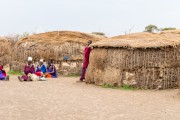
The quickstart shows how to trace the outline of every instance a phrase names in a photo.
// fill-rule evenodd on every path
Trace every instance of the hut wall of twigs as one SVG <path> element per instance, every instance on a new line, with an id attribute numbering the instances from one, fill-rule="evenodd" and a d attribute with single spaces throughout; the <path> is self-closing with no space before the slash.
<path id="1" fill-rule="evenodd" d="M 4 38 L 0 38 L 0 59 L 4 65 L 8 64 L 11 60 L 12 51 L 11 47 L 11 43 L 6 39 Z"/>
<path id="2" fill-rule="evenodd" d="M 98 85 L 108 84 L 121 86 L 124 85 L 132 86 L 145 89 L 162 89 L 173 88 L 177 87 L 180 80 L 180 38 L 180 32 L 178 33 L 160 33 L 156 34 L 144 33 L 133 34 L 124 36 L 120 36 L 119 38 L 115 38 L 108 40 L 100 41 L 92 45 L 93 49 L 90 56 L 90 63 L 87 70 L 86 77 L 86 82 L 90 83 L 94 83 Z"/>
<path id="3" fill-rule="evenodd" d="M 13 55 L 13 62 L 17 64 L 16 65 L 12 64 L 12 69 L 19 70 L 23 69 L 23 67 L 22 63 L 24 64 L 26 61 L 28 56 L 34 57 L 33 58 L 34 62 L 36 62 L 40 60 L 38 59 L 43 59 L 46 61 L 50 59 L 52 59 L 54 64 L 61 64 L 62 61 L 65 60 L 73 61 L 80 60 L 82 63 L 83 59 L 83 50 L 88 40 L 92 40 L 94 42 L 101 40 L 102 38 L 98 36 L 84 33 L 68 31 L 53 31 L 55 32 L 50 32 L 38 34 L 33 35 L 23 39 L 16 43 L 15 48 Z"/>

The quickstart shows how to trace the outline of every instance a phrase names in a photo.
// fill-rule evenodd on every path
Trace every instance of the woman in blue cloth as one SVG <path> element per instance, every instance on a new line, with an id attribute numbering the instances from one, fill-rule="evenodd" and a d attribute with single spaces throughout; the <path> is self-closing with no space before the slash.
<path id="1" fill-rule="evenodd" d="M 39 64 L 36 69 L 36 75 L 40 77 L 43 77 L 45 75 L 46 71 L 46 67 L 43 63 L 43 59 L 42 58 L 39 62 Z"/>

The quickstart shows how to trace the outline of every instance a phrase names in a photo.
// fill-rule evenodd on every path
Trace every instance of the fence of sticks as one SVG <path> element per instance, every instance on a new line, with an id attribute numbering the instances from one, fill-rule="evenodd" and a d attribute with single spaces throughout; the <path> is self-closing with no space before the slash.
<path id="1" fill-rule="evenodd" d="M 90 63 L 87 70 L 86 78 L 86 82 L 90 83 L 94 83 L 98 85 L 109 84 L 117 86 L 121 86 L 126 85 L 146 89 L 161 89 L 174 88 L 178 87 L 178 83 L 180 80 L 180 35 L 179 33 L 160 33 L 156 34 L 146 33 L 140 33 L 127 35 L 118 37 L 108 40 L 100 41 L 92 45 L 94 48 L 90 56 Z"/>

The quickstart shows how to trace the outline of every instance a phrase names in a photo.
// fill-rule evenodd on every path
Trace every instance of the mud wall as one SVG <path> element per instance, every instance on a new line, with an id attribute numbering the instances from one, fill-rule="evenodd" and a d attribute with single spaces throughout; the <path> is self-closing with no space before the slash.
<path id="1" fill-rule="evenodd" d="M 12 54 L 11 43 L 6 40 L 0 40 L 0 60 L 2 60 L 2 63 L 5 65 L 10 63 L 11 61 L 12 56 L 11 58 Z"/>
<path id="2" fill-rule="evenodd" d="M 83 64 L 82 63 L 83 59 L 83 53 L 85 45 L 83 44 L 71 42 L 66 42 L 62 44 L 46 44 L 31 42 L 26 42 L 19 44 L 17 43 L 14 50 L 11 65 L 12 70 L 15 70 L 22 71 L 25 64 L 29 56 L 33 57 L 33 63 L 35 63 L 39 61 L 40 59 L 44 59 L 46 63 L 49 59 L 52 59 L 53 63 L 57 65 L 58 67 L 58 72 L 66 75 L 69 74 L 80 74 L 80 70 L 82 66 L 78 64 Z M 77 63 L 77 67 L 67 67 L 61 67 L 61 66 L 63 59 L 67 59 L 69 61 L 73 60 L 74 62 L 69 62 L 67 63 L 71 66 L 71 64 L 75 62 L 76 65 L 76 63 Z M 77 58 L 77 61 L 76 60 Z M 80 63 L 79 62 L 80 60 Z"/>
<path id="3" fill-rule="evenodd" d="M 58 73 L 61 75 L 79 75 L 80 76 L 82 69 L 82 65 L 83 61 L 62 61 L 59 67 Z"/>
<path id="4" fill-rule="evenodd" d="M 38 60 L 42 58 L 46 60 L 50 59 L 50 58 L 56 61 L 61 60 L 66 56 L 70 57 L 69 58 L 69 59 L 76 58 L 83 58 L 83 54 L 82 54 L 84 47 L 84 45 L 82 44 L 70 42 L 66 42 L 63 44 L 47 44 L 31 42 L 27 42 L 20 44 L 16 44 L 15 49 L 13 55 L 13 59 L 14 61 L 18 61 L 25 62 L 29 56 L 33 57 L 34 60 Z"/>
<path id="5" fill-rule="evenodd" d="M 121 86 L 124 85 L 128 85 L 142 88 L 147 89 L 160 89 L 173 88 L 178 86 L 179 77 L 180 73 L 180 60 L 180 51 L 179 53 L 180 48 L 178 47 L 174 48 L 170 47 L 172 48 L 154 49 L 138 49 L 132 50 L 134 49 L 114 48 L 94 48 L 90 56 L 90 63 L 87 70 L 86 78 L 86 82 L 93 83 L 97 84 L 98 85 L 108 84 Z"/>

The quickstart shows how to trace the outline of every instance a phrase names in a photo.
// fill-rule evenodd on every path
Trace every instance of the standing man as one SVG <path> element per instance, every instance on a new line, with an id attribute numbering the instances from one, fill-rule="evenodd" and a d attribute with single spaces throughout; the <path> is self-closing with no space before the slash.
<path id="1" fill-rule="evenodd" d="M 83 81 L 85 78 L 86 70 L 88 66 L 89 62 L 89 56 L 91 51 L 91 47 L 88 47 L 93 43 L 91 42 L 93 41 L 89 40 L 86 47 L 85 46 L 84 53 L 84 60 L 83 65 L 82 72 L 80 80 L 80 82 L 84 82 Z"/>

